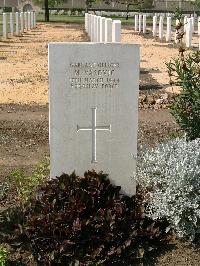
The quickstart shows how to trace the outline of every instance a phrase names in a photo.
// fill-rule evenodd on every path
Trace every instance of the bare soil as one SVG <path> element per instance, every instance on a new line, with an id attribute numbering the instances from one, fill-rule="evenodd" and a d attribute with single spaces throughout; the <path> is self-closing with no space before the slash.
<path id="1" fill-rule="evenodd" d="M 35 30 L 23 34 L 23 36 L 0 42 L 0 184 L 7 182 L 15 183 L 10 174 L 14 170 L 22 168 L 29 172 L 45 157 L 49 155 L 48 137 L 48 42 L 53 41 L 82 42 L 88 40 L 82 25 L 50 24 L 46 24 L 40 23 Z M 149 38 L 145 38 L 134 33 L 130 27 L 125 27 L 122 32 L 122 42 L 139 43 L 141 46 L 141 68 L 140 93 L 151 93 L 151 90 L 157 90 L 160 94 L 169 89 L 167 71 L 164 63 L 177 54 L 177 49 L 171 46 Z M 139 121 L 138 142 L 139 146 L 145 144 L 152 146 L 159 142 L 163 141 L 176 135 L 179 131 L 178 127 L 167 109 L 156 110 L 152 109 L 142 110 L 139 110 Z M 174 240 L 169 247 L 163 247 L 163 253 L 158 255 L 157 262 L 150 258 L 145 265 L 165 265 L 196 266 L 200 265 L 200 251 L 187 243 Z M 5 201 L 1 202 L 0 209 L 15 204 L 15 191 L 13 187 L 8 195 Z"/>

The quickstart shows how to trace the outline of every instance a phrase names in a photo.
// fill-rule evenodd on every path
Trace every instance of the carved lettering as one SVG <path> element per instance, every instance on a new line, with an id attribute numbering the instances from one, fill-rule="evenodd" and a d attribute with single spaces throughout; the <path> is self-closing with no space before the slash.
<path id="1" fill-rule="evenodd" d="M 100 63 L 92 62 L 83 63 L 81 62 L 72 62 L 74 63 L 70 63 L 70 75 L 69 79 L 71 86 L 72 89 L 114 89 L 119 87 L 120 79 L 119 81 L 118 72 L 120 66 L 118 62 L 98 62 Z"/>

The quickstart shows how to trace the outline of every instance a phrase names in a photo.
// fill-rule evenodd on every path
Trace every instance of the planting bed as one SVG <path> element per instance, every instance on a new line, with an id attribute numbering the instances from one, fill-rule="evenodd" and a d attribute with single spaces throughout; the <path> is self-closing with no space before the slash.
<path id="1" fill-rule="evenodd" d="M 50 24 L 46 24 L 40 23 L 35 30 L 20 37 L 13 38 L 5 42 L 0 43 L 0 133 L 0 185 L 7 184 L 5 196 L 1 200 L 0 207 L 0 211 L 16 204 L 18 200 L 16 196 L 15 180 L 10 173 L 17 169 L 22 168 L 28 173 L 46 156 L 49 154 L 48 143 L 48 87 L 47 64 L 47 45 L 49 41 L 66 41 L 70 42 L 75 41 L 79 42 L 88 40 L 82 25 Z M 140 97 L 139 123 L 138 146 L 146 144 L 151 146 L 157 143 L 173 137 L 180 133 L 178 127 L 171 117 L 168 108 L 168 104 L 171 99 L 171 90 L 168 85 L 168 78 L 164 61 L 168 61 L 173 56 L 178 54 L 176 49 L 171 46 L 136 35 L 130 27 L 125 27 L 122 32 L 122 42 L 141 43 L 141 66 Z M 176 240 L 171 239 L 169 246 L 163 246 L 162 251 L 146 260 L 145 265 L 162 265 L 198 266 L 200 259 L 200 251 L 190 244 Z M 30 255 L 22 251 L 12 253 L 11 257 L 14 261 L 22 257 L 25 261 L 25 265 L 36 265 L 32 262 Z M 163 104 L 159 101 L 166 92 L 168 95 L 169 102 Z M 17 265 L 15 261 L 13 265 Z"/>

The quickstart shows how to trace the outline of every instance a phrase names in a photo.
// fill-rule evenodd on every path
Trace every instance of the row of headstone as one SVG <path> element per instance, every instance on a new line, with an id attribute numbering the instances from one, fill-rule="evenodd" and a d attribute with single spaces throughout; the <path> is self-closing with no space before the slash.
<path id="1" fill-rule="evenodd" d="M 36 15 L 34 11 L 30 11 L 32 12 L 23 12 L 7 13 L 3 13 L 3 37 L 6 38 L 8 37 L 8 32 L 10 35 L 11 36 L 15 35 L 17 36 L 21 34 L 26 30 L 27 31 L 35 28 L 36 26 Z"/>
<path id="2" fill-rule="evenodd" d="M 121 42 L 121 21 L 119 20 L 112 20 L 112 19 L 86 13 L 85 16 L 85 29 L 90 38 L 91 42 L 97 42 L 103 43 L 112 42 L 116 43 Z"/>
<path id="3" fill-rule="evenodd" d="M 165 38 L 168 43 L 172 40 L 172 33 L 173 35 L 172 28 L 172 17 L 167 17 L 167 25 L 166 34 L 164 34 L 164 17 L 162 16 L 158 17 L 159 16 L 153 16 L 153 24 L 152 33 L 155 38 L 158 36 L 161 40 Z M 184 40 L 187 48 L 191 47 L 192 43 L 192 39 L 195 29 L 194 24 L 195 26 L 195 20 L 194 16 L 190 17 L 185 16 L 183 24 L 184 24 L 184 28 L 185 36 Z M 143 14 L 136 14 L 135 17 L 135 31 L 137 31 L 144 34 L 146 33 L 146 14 L 142 15 Z M 177 44 L 179 41 L 177 37 L 178 37 L 178 31 L 177 30 L 174 34 L 174 39 Z M 198 35 L 200 39 L 200 16 L 198 19 Z M 179 20 L 176 20 L 176 26 L 179 22 Z"/>
<path id="4" fill-rule="evenodd" d="M 72 12 L 71 10 L 66 11 L 64 10 L 58 10 L 60 11 L 54 10 L 50 10 L 50 14 L 53 15 L 60 15 L 75 16 L 73 15 L 78 16 L 84 16 L 85 12 L 86 11 L 80 11 L 76 10 Z"/>

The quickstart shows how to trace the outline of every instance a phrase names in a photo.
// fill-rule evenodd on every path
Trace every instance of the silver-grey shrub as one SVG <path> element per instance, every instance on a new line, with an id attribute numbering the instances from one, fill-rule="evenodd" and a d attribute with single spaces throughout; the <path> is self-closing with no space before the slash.
<path id="1" fill-rule="evenodd" d="M 155 148 L 143 151 L 141 153 L 138 157 L 137 173 L 136 180 L 147 192 L 145 197 L 145 201 L 147 204 L 147 215 L 156 220 L 166 218 L 169 222 L 172 228 L 179 237 L 188 237 L 192 240 L 194 239 L 196 234 L 200 232 L 200 139 L 187 142 L 185 138 L 181 139 L 178 138 L 166 143 L 161 144 Z"/>

